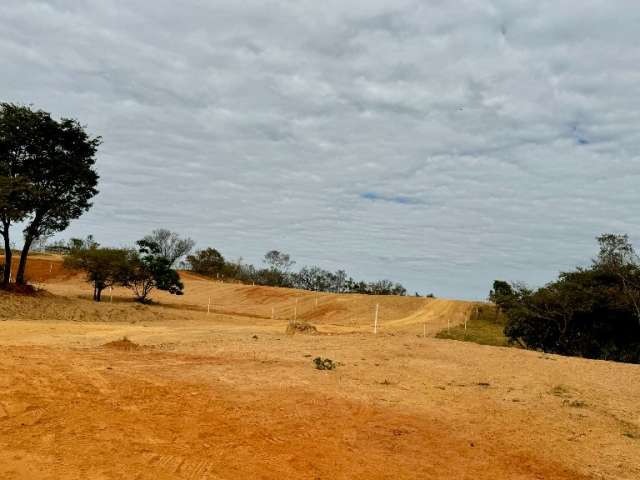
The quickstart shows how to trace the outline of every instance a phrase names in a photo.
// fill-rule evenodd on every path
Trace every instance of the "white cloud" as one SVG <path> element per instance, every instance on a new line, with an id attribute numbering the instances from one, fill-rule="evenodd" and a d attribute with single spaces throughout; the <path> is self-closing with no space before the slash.
<path id="1" fill-rule="evenodd" d="M 96 0 L 89 2 L 7 0 L 0 11 L 1 99 L 29 103 L 58 115 L 76 117 L 105 140 L 99 156 L 102 189 L 91 212 L 75 222 L 65 235 L 93 233 L 105 243 L 129 243 L 157 226 L 166 226 L 196 237 L 200 246 L 215 245 L 228 256 L 257 261 L 264 251 L 276 247 L 289 251 L 301 263 L 319 263 L 328 268 L 346 267 L 356 276 L 390 276 L 417 290 L 450 296 L 483 297 L 494 277 L 543 283 L 561 269 L 588 260 L 594 250 L 593 236 L 605 231 L 623 231 L 640 241 L 637 215 L 640 135 L 639 6 L 634 0 L 548 1 L 469 0 L 462 2 L 429 1 L 204 1 Z"/>

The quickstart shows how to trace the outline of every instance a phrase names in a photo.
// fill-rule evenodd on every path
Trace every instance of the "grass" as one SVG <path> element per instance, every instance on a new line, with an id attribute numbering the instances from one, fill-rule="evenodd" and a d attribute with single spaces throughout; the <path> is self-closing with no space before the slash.
<path id="1" fill-rule="evenodd" d="M 495 307 L 490 305 L 483 305 L 478 307 L 478 314 L 471 314 L 471 318 L 467 323 L 466 332 L 464 325 L 459 325 L 451 328 L 449 331 L 445 329 L 436 334 L 436 338 L 447 339 L 472 342 L 484 345 L 499 346 L 509 346 L 508 340 L 504 334 L 504 317 L 497 314 Z"/>

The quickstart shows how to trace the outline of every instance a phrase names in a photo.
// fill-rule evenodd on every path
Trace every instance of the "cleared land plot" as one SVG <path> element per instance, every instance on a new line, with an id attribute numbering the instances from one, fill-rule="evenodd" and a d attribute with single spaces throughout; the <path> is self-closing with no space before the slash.
<path id="1" fill-rule="evenodd" d="M 83 298 L 91 290 L 77 278 L 61 277 L 46 287 L 65 296 L 19 297 L 0 295 L 0 478 L 183 479 L 285 478 L 568 479 L 593 478 L 640 479 L 640 366 L 546 355 L 534 352 L 421 337 L 424 319 L 446 326 L 446 320 L 428 309 L 434 302 L 401 307 L 386 319 L 391 326 L 376 337 L 370 333 L 369 319 L 358 319 L 357 298 L 347 300 L 340 316 L 328 310 L 313 321 L 321 334 L 285 336 L 287 320 L 215 313 L 193 308 L 212 289 L 231 288 L 224 300 L 236 302 L 261 292 L 252 287 L 203 285 L 198 297 L 171 297 L 167 306 L 139 306 L 129 302 L 125 291 L 111 304 L 97 305 Z M 335 371 L 316 371 L 311 360 L 319 355 L 341 363 Z M 264 304 L 286 303 L 306 292 L 273 290 L 269 295 L 278 299 Z M 121 341 L 125 336 L 139 347 Z"/>

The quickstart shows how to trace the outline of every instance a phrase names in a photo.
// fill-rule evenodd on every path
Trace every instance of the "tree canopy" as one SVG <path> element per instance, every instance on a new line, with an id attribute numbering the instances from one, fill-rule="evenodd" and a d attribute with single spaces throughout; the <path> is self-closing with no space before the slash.
<path id="1" fill-rule="evenodd" d="M 27 257 L 34 240 L 52 233 L 66 229 L 72 219 L 77 218 L 90 208 L 92 199 L 97 193 L 98 176 L 94 166 L 97 149 L 101 142 L 100 137 L 91 137 L 76 120 L 64 118 L 58 121 L 46 112 L 33 110 L 29 107 L 3 103 L 0 108 L 0 217 L 5 245 L 5 269 L 10 268 L 12 254 L 8 249 L 10 224 L 25 220 L 24 244 L 16 277 L 16 283 L 23 283 Z"/>
<path id="2" fill-rule="evenodd" d="M 558 279 L 536 290 L 515 284 L 508 287 L 502 284 L 494 284 L 493 299 L 507 315 L 505 334 L 512 340 L 529 348 L 540 349 L 548 352 L 602 359 L 640 363 L 640 266 L 632 246 L 625 235 L 604 235 L 598 238 L 600 249 L 598 256 L 589 268 L 578 268 L 574 271 L 561 273 Z"/>

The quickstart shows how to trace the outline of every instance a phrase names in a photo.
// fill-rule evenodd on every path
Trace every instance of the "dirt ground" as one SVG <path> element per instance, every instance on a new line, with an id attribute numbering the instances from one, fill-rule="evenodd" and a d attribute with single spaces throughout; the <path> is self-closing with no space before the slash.
<path id="1" fill-rule="evenodd" d="M 285 479 L 443 479 L 640 479 L 640 366 L 565 357 L 430 338 L 435 331 L 463 320 L 474 308 L 473 303 L 429 299 L 318 295 L 308 292 L 217 283 L 185 274 L 185 296 L 155 295 L 161 305 L 143 306 L 132 303 L 128 291 L 114 290 L 113 302 L 91 303 L 91 288 L 78 276 L 49 265 L 47 257 L 31 265 L 45 291 L 34 298 L 0 294 L 0 479 Z M 320 335 L 284 335 L 292 315 L 316 325 Z M 319 355 L 340 363 L 334 371 L 315 370 L 312 360 Z M 372 334 L 373 308 L 379 303 L 379 335 Z"/>

